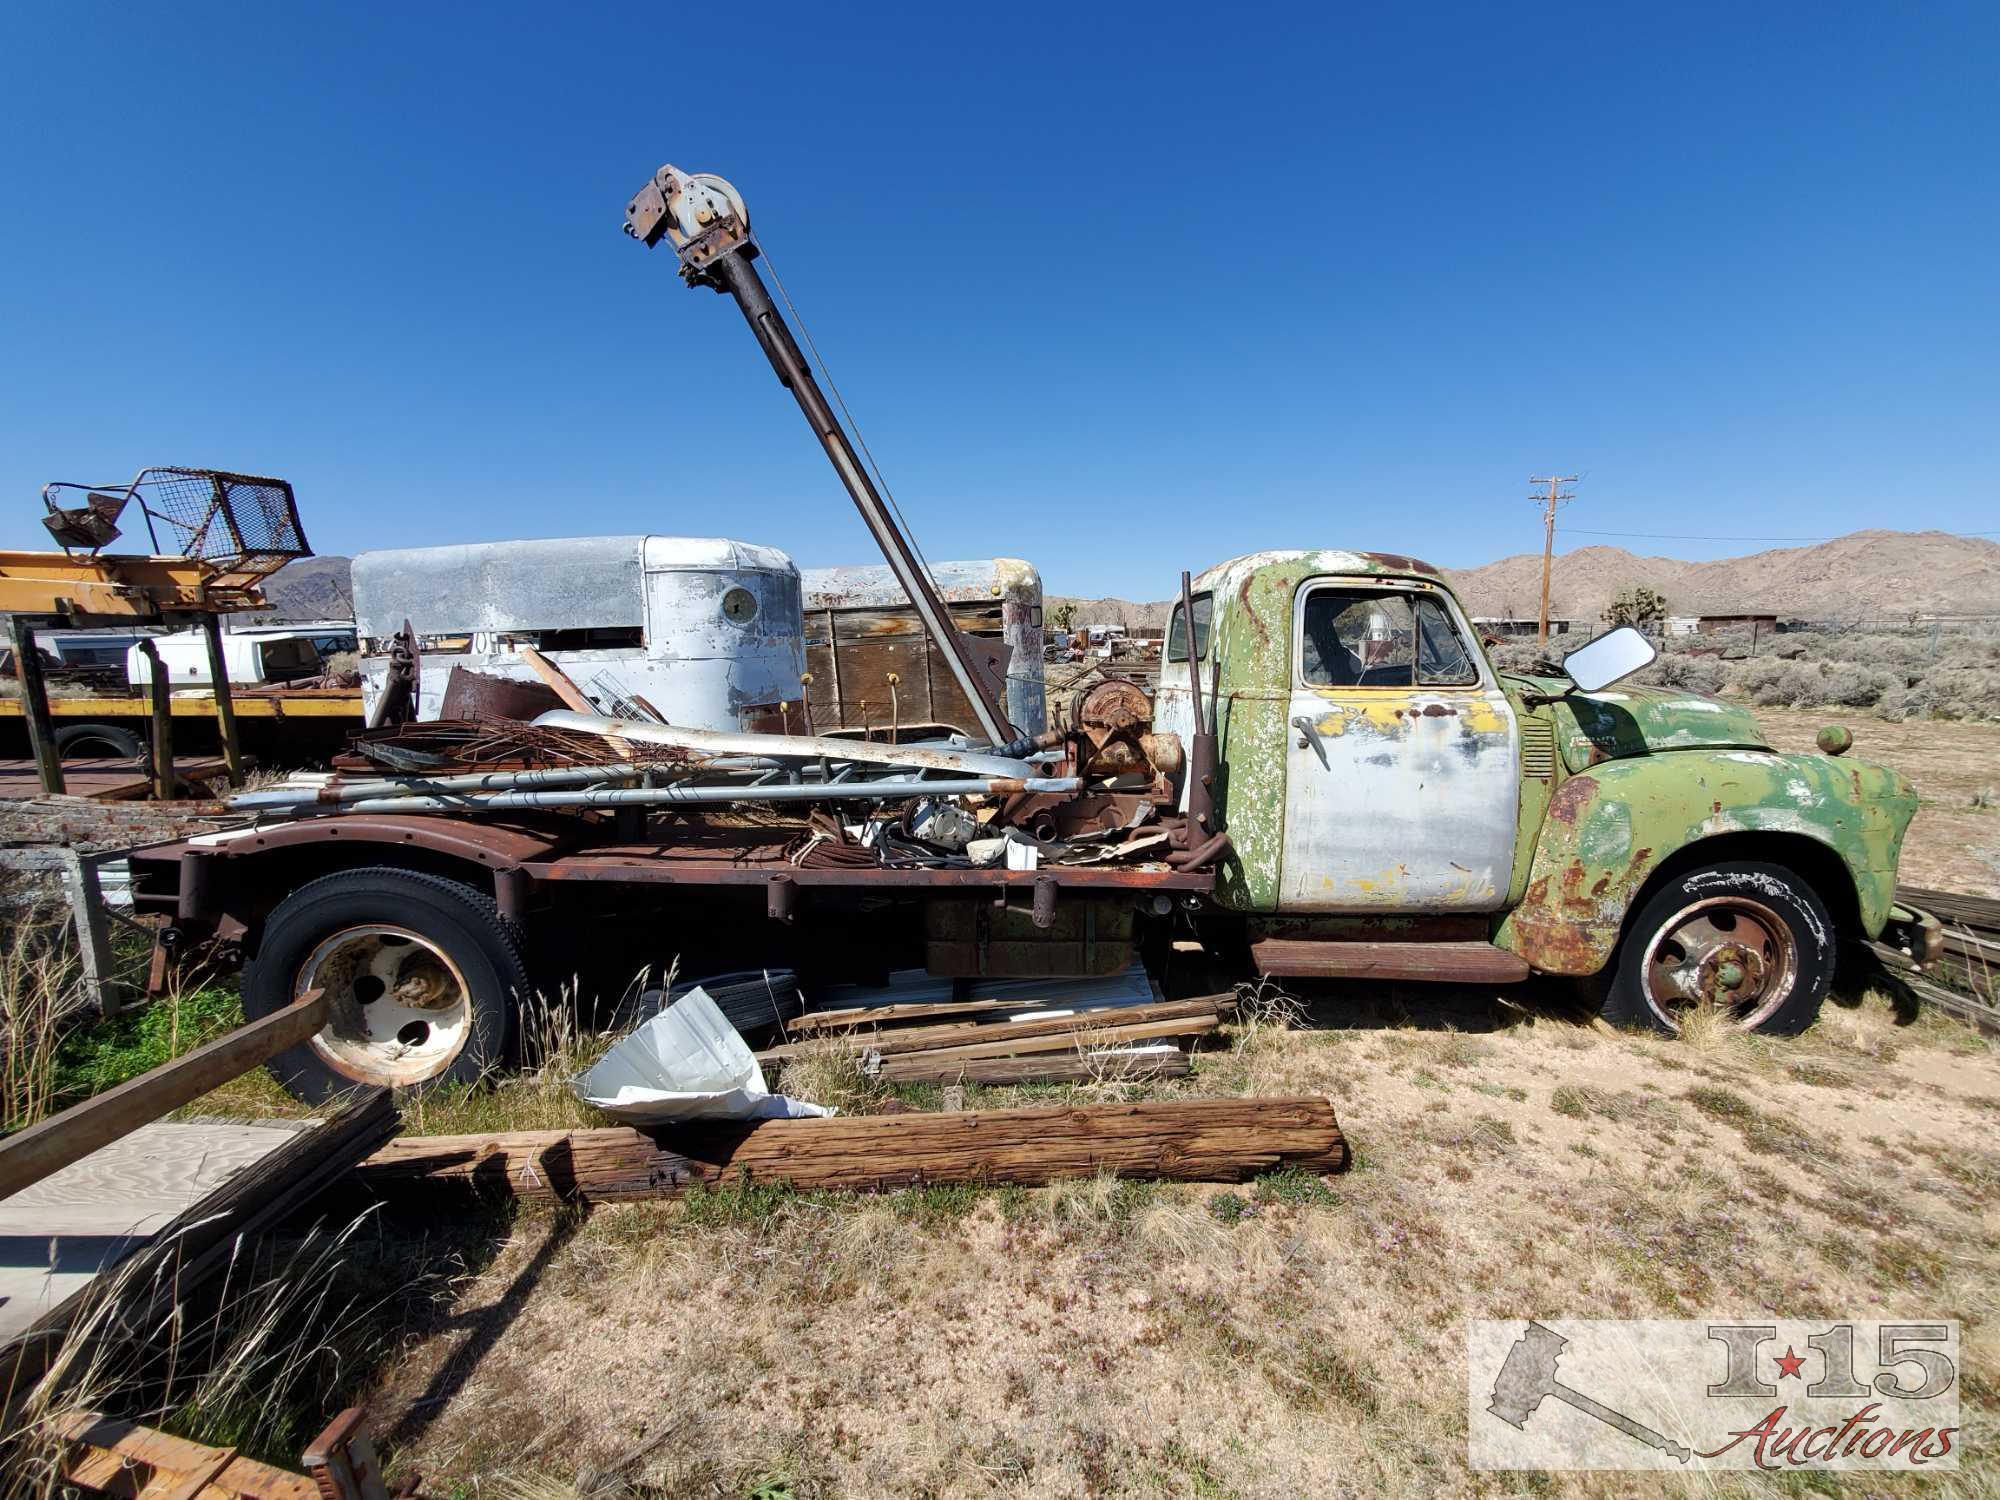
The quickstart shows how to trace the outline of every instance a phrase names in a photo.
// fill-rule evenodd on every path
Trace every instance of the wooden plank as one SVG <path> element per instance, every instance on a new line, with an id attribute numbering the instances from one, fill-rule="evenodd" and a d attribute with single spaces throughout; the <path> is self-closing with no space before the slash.
<path id="1" fill-rule="evenodd" d="M 432 1191 L 443 1183 L 488 1188 L 526 1198 L 613 1201 L 676 1196 L 692 1185 L 789 1183 L 799 1189 L 883 1190 L 922 1184 L 978 1183 L 1036 1185 L 1108 1171 L 1121 1176 L 1184 1181 L 1242 1181 L 1285 1165 L 1321 1174 L 1345 1170 L 1350 1156 L 1330 1100 L 1315 1097 L 1143 1101 L 1111 1105 L 830 1118 L 644 1132 L 627 1127 L 392 1140 L 356 1170 L 361 1182 L 379 1191 Z"/>
<path id="2" fill-rule="evenodd" d="M 571 710 L 595 716 L 601 716 L 605 711 L 592 701 L 562 669 L 536 649 L 526 645 L 515 645 L 515 653 Z M 607 735 L 602 737 L 623 759 L 631 759 L 633 751 L 630 743 L 617 737 Z"/>
<path id="3" fill-rule="evenodd" d="M 61 878 L 65 896 L 70 908 L 83 988 L 100 1014 L 108 1017 L 119 1011 L 121 1000 L 111 976 L 113 961 L 97 864 L 75 849 L 64 849 Z"/>
<path id="4" fill-rule="evenodd" d="M 1159 1052 L 1127 1055 L 1078 1051 L 941 1062 L 934 1054 L 921 1053 L 886 1060 L 876 1076 L 890 1081 L 947 1083 L 972 1082 L 997 1085 L 1036 1082 L 1090 1081 L 1135 1081 L 1185 1076 L 1193 1070 L 1189 1053 L 1176 1049 Z"/>
<path id="5" fill-rule="evenodd" d="M 0 1140 L 0 1200 L 225 1083 L 314 1034 L 325 1024 L 329 1008 L 323 991 L 314 991 L 291 1006 L 236 1029 L 187 1054 Z"/>
<path id="6" fill-rule="evenodd" d="M 1321 941 L 1267 938 L 1251 944 L 1252 959 L 1260 974 L 1289 977 L 1403 979 L 1444 982 L 1514 982 L 1528 978 L 1529 966 L 1522 957 L 1484 942 L 1421 942 Z"/>
<path id="7" fill-rule="evenodd" d="M 65 1457 L 64 1479 L 99 1493 L 166 1497 L 170 1493 L 232 1497 L 242 1500 L 319 1500 L 313 1479 L 244 1457 L 232 1450 L 201 1444 L 96 1411 L 70 1413 L 55 1420 L 55 1436 L 72 1449 Z M 137 1480 L 138 1471 L 148 1471 L 150 1479 Z"/>
<path id="8" fill-rule="evenodd" d="M 0 1201 L 0 1237 L 83 1236 L 150 1236 L 209 1193 L 301 1131 L 314 1128 L 314 1121 L 242 1122 L 207 1120 L 195 1122 L 154 1121 Z"/>
<path id="9" fill-rule="evenodd" d="M 1072 1034 L 1081 1031 L 1167 1020 L 1207 1018 L 1211 1025 L 1217 1020 L 1216 1007 L 1205 999 L 1119 1006 L 1104 1010 L 1072 1011 L 1036 1020 L 999 1020 L 988 1024 L 970 1020 L 947 1021 L 941 1024 L 845 1034 L 838 1040 L 883 1055 L 954 1045 L 975 1039 L 1000 1041 Z M 774 1046 L 756 1054 L 760 1062 L 780 1062 L 823 1050 L 825 1042 L 813 1041 Z"/>
<path id="10" fill-rule="evenodd" d="M 1922 909 L 1946 921 L 1993 933 L 2000 933 L 2000 900 L 1972 895 L 1939 891 L 1927 888 L 1898 885 L 1895 900 L 1903 905 Z"/>
<path id="11" fill-rule="evenodd" d="M 1126 1025 L 1077 1024 L 1064 1031 L 1046 1035 L 1022 1037 L 998 1035 L 994 1040 L 947 1046 L 934 1046 L 912 1052 L 895 1053 L 881 1058 L 884 1068 L 899 1057 L 920 1057 L 941 1063 L 1105 1047 L 1132 1042 L 1204 1035 L 1216 1027 L 1219 1019 L 1212 1014 Z"/>
<path id="12" fill-rule="evenodd" d="M 808 1011 L 786 1023 L 791 1031 L 835 1031 L 867 1026 L 891 1026 L 928 1019 L 1003 1020 L 1010 1014 L 1067 1011 L 1096 1014 L 1148 1003 L 1137 999 L 1100 1000 L 1066 1004 L 1059 1000 L 986 998 L 957 1001 L 883 1004 Z M 1200 997 L 1208 1006 L 1220 1010 L 1233 1005 L 1234 993 Z"/>
<path id="13" fill-rule="evenodd" d="M 393 1135 L 399 1120 L 388 1089 L 362 1090 L 331 1118 L 292 1136 L 181 1214 L 126 1260 L 115 1277 L 105 1278 L 71 1297 L 0 1350 L 0 1419 L 62 1361 L 56 1377 L 61 1382 L 88 1371 L 101 1343 L 123 1329 L 159 1329 L 186 1295 L 233 1261 L 239 1242 L 283 1220 Z M 98 1316 L 103 1297 L 115 1297 L 120 1305 Z"/>

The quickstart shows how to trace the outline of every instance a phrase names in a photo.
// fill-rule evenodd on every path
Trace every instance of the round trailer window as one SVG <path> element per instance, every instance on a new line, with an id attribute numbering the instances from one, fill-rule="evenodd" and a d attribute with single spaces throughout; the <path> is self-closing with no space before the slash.
<path id="1" fill-rule="evenodd" d="M 722 601 L 722 611 L 726 619 L 739 626 L 747 626 L 755 618 L 758 608 L 755 596 L 747 589 L 737 586 L 729 589 L 724 595 Z"/>

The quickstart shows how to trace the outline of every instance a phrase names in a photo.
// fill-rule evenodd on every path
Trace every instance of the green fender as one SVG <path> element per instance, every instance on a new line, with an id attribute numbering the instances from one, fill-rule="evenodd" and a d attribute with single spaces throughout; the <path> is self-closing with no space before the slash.
<path id="1" fill-rule="evenodd" d="M 1664 861 L 1707 840 L 1742 833 L 1809 838 L 1834 855 L 1852 880 L 1851 892 L 1821 891 L 1822 898 L 1838 913 L 1852 894 L 1867 936 L 1879 934 L 1889 914 L 1901 841 L 1916 807 L 1916 791 L 1901 773 L 1867 763 L 1819 755 L 1731 749 L 1669 751 L 1603 763 L 1566 779 L 1554 793 L 1542 826 L 1523 900 L 1503 921 L 1493 940 L 1543 972 L 1574 975 L 1598 972 L 1610 958 L 1632 903 Z M 1722 857 L 1753 857 L 1739 847 Z"/>

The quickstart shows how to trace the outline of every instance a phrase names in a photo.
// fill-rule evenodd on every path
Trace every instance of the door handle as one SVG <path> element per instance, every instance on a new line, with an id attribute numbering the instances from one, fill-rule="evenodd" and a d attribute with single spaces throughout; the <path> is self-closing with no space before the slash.
<path id="1" fill-rule="evenodd" d="M 1298 748 L 1310 748 L 1316 753 L 1323 769 L 1330 769 L 1330 763 L 1324 743 L 1313 719 L 1308 716 L 1301 715 L 1293 718 L 1291 723 L 1299 732 Z"/>

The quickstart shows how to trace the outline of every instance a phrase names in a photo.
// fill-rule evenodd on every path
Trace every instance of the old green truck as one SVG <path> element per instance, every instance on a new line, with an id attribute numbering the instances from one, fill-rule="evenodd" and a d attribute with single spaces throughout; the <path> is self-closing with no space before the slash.
<path id="1" fill-rule="evenodd" d="M 244 1005 L 253 1018 L 322 992 L 333 1019 L 278 1069 L 298 1091 L 476 1076 L 509 1056 L 525 999 L 564 992 L 584 965 L 714 970 L 787 964 L 809 983 L 921 965 L 939 977 L 1104 975 L 1141 960 L 1169 987 L 1190 971 L 1291 979 L 1513 982 L 1538 974 L 1595 982 L 1611 1019 L 1671 1032 L 1699 1005 L 1753 1031 L 1797 1033 L 1819 1013 L 1843 940 L 1886 938 L 1922 961 L 1936 956 L 1937 923 L 1893 905 L 1898 851 L 1917 799 L 1901 774 L 1840 754 L 1778 754 L 1744 709 L 1680 691 L 1622 685 L 1653 653 L 1634 631 L 1611 632 L 1541 676 L 1497 673 L 1438 571 L 1406 556 L 1332 550 L 1253 553 L 1184 580 L 1155 700 L 1126 681 L 1088 687 L 1053 732 L 1026 732 L 1007 717 L 1005 650 L 961 633 L 761 281 L 744 200 L 726 180 L 664 165 L 626 205 L 627 235 L 675 250 L 684 282 L 731 297 L 876 540 L 930 640 L 922 671 L 949 674 L 972 719 L 957 737 L 916 745 L 814 735 L 807 680 L 776 717 L 807 732 L 734 735 L 560 710 L 526 724 L 371 730 L 372 767 L 328 783 L 239 795 L 247 826 L 133 856 L 134 905 L 162 919 L 161 952 L 245 960 Z M 724 604 L 713 630 L 741 629 Z"/>
<path id="2" fill-rule="evenodd" d="M 1162 979 L 1197 944 L 1208 967 L 1280 979 L 1506 983 L 1548 974 L 1593 984 L 1610 1019 L 1673 1033 L 1690 1007 L 1709 1006 L 1746 1030 L 1795 1034 L 1818 1015 L 1844 940 L 1886 937 L 1922 960 L 1935 956 L 1936 924 L 1894 905 L 1898 849 L 1917 802 L 1907 778 L 1849 755 L 1774 752 L 1745 708 L 1681 691 L 1604 681 L 1652 659 L 1636 631 L 1613 632 L 1567 658 L 1575 677 L 1498 673 L 1438 571 L 1407 557 L 1333 550 L 1254 553 L 1202 572 L 1174 612 L 1155 701 L 1127 683 L 1093 688 L 1023 762 L 959 741 L 862 749 L 818 737 L 733 736 L 573 715 L 564 721 L 645 742 L 718 752 L 700 777 L 663 787 L 615 768 L 578 791 L 491 790 L 591 780 L 589 771 L 489 773 L 476 793 L 425 775 L 309 788 L 271 822 L 283 790 L 247 794 L 260 820 L 232 832 L 142 851 L 133 860 L 136 905 L 169 919 L 162 941 L 248 959 L 246 1006 L 255 1016 L 321 988 L 343 997 L 334 1022 L 284 1072 L 301 1091 L 474 1075 L 510 1055 L 521 997 L 562 990 L 584 952 L 689 971 L 784 963 L 813 978 L 849 978 L 915 964 L 951 976 L 1109 974 L 1142 957 Z M 980 866 L 911 811 L 951 797 L 1043 858 Z M 900 842 L 814 843 L 809 822 L 723 816 L 784 792 L 793 802 L 839 809 L 848 830 L 892 823 Z"/>
<path id="3" fill-rule="evenodd" d="M 1833 975 L 1839 940 L 1882 937 L 1931 957 L 1936 930 L 1893 904 L 1899 848 L 1918 799 L 1902 774 L 1846 755 L 1774 752 L 1747 708 L 1676 689 L 1623 684 L 1586 692 L 1564 676 L 1498 673 L 1440 573 L 1411 557 L 1333 550 L 1254 553 L 1203 572 L 1171 622 L 1155 725 L 1189 735 L 1194 679 L 1210 684 L 1221 769 L 1217 798 L 1234 846 L 1212 900 L 1242 923 L 1250 960 L 1263 974 L 1500 981 L 1536 973 L 1594 980 L 1610 1019 L 1672 1032 L 1688 1006 L 1721 1006 L 1745 1029 L 1795 1034 L 1816 1017 Z M 1187 610 L 1192 608 L 1195 672 L 1187 673 Z M 1841 753 L 1850 741 L 1837 732 L 1822 738 Z M 1603 637 L 1589 651 L 1619 650 Z"/>

